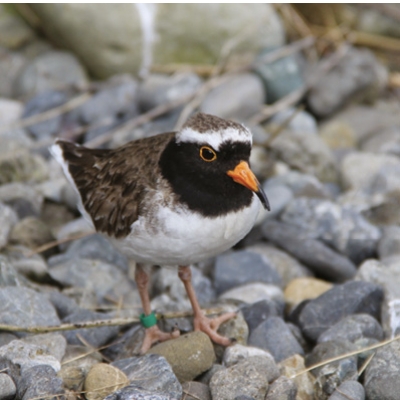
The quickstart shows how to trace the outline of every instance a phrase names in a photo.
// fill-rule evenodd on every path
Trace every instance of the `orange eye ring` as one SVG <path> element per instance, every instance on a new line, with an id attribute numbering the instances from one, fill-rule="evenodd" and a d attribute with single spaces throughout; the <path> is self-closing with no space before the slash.
<path id="1" fill-rule="evenodd" d="M 199 151 L 200 156 L 204 161 L 209 162 L 215 161 L 217 159 L 217 155 L 216 153 L 211 147 L 207 146 L 202 146 L 200 149 L 200 153 Z"/>

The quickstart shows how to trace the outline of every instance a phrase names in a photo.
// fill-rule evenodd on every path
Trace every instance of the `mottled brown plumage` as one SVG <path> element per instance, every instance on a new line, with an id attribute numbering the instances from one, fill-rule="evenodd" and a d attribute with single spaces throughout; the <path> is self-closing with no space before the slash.
<path id="1" fill-rule="evenodd" d="M 239 131 L 245 131 L 245 128 L 240 124 L 233 121 L 222 119 L 218 117 L 211 115 L 202 113 L 198 113 L 190 118 L 183 127 L 188 127 L 200 133 L 204 133 L 212 131 L 218 131 L 226 129 L 231 128 L 235 129 Z"/>
<path id="2" fill-rule="evenodd" d="M 154 137 L 146 138 L 131 142 L 115 150 L 89 149 L 66 141 L 58 140 L 57 144 L 61 147 L 64 158 L 68 164 L 68 169 L 81 196 L 83 207 L 92 219 L 97 231 L 106 233 L 110 236 L 118 238 L 127 236 L 130 232 L 132 223 L 136 221 L 143 205 L 143 200 L 147 192 L 152 189 L 156 189 L 160 174 L 158 163 L 160 155 L 170 140 L 174 137 L 174 133 L 165 133 Z"/>

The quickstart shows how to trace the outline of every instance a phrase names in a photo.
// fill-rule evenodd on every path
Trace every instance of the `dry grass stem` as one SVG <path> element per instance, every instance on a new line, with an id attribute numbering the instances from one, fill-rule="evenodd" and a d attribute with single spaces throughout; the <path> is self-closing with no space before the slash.
<path id="1" fill-rule="evenodd" d="M 58 116 L 68 112 L 78 107 L 90 99 L 92 95 L 86 92 L 84 92 L 78 96 L 57 107 L 55 107 L 49 110 L 23 119 L 13 124 L 7 125 L 0 127 L 0 133 L 8 131 L 14 129 L 24 128 L 50 119 Z"/>
<path id="2" fill-rule="evenodd" d="M 82 232 L 84 233 L 79 233 L 68 237 L 63 239 L 56 240 L 45 244 L 36 248 L 29 253 L 28 252 L 27 257 L 31 257 L 36 254 L 41 253 L 52 248 L 64 243 L 75 240 L 83 238 L 94 234 L 96 232 Z"/>
<path id="3" fill-rule="evenodd" d="M 386 340 L 377 344 L 366 347 L 359 350 L 354 351 L 335 357 L 325 360 L 319 363 L 313 365 L 291 376 L 292 379 L 312 370 L 326 365 L 349 357 L 354 356 L 367 351 L 375 350 L 387 345 L 400 339 L 400 334 L 394 338 Z"/>
<path id="4" fill-rule="evenodd" d="M 128 325 L 139 322 L 139 317 L 129 317 L 125 318 L 117 318 L 100 320 L 83 322 L 68 323 L 52 326 L 40 326 L 24 327 L 4 324 L 0 324 L 0 331 L 15 332 L 19 332 L 36 333 L 34 334 L 62 331 L 66 331 L 87 328 L 93 328 L 105 326 L 119 326 Z M 185 311 L 165 313 L 166 314 L 158 313 L 156 315 L 158 320 L 176 318 L 181 318 L 193 316 L 193 310 Z M 212 308 L 208 309 L 203 309 L 204 315 L 211 315 L 223 312 L 223 308 Z"/>

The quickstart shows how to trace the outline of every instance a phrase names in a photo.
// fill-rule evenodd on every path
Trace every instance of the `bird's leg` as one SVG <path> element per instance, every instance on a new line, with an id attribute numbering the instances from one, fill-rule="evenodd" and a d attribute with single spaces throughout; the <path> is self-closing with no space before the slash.
<path id="1" fill-rule="evenodd" d="M 138 289 L 142 304 L 144 315 L 148 316 L 152 314 L 148 289 L 149 276 L 145 270 L 144 267 L 137 263 L 135 271 L 135 279 Z M 180 335 L 179 330 L 175 330 L 171 333 L 167 333 L 160 330 L 156 324 L 145 329 L 145 335 L 141 349 L 140 353 L 143 354 L 155 343 L 164 341 L 178 337 Z"/>
<path id="2" fill-rule="evenodd" d="M 232 312 L 224 314 L 218 317 L 211 319 L 206 317 L 200 307 L 191 280 L 191 270 L 189 266 L 180 266 L 179 269 L 178 275 L 185 287 L 189 299 L 191 303 L 194 315 L 193 323 L 195 332 L 199 330 L 207 334 L 213 342 L 225 346 L 231 345 L 232 341 L 228 338 L 222 336 L 217 333 L 217 330 L 222 323 L 232 318 L 236 317 L 236 313 Z"/>

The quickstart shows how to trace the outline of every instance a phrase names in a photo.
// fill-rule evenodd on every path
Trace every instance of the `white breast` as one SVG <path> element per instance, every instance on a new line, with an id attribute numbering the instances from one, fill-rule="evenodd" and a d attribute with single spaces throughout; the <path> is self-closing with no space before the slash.
<path id="1" fill-rule="evenodd" d="M 254 225 L 259 211 L 260 203 L 258 198 L 254 195 L 251 205 L 243 210 L 220 217 L 206 218 L 183 207 L 176 210 L 159 206 L 152 219 L 145 219 L 141 216 L 132 226 L 132 232 L 128 237 L 118 244 L 123 252 L 138 262 L 156 265 L 188 265 L 218 254 L 230 248 L 246 235 Z"/>

